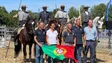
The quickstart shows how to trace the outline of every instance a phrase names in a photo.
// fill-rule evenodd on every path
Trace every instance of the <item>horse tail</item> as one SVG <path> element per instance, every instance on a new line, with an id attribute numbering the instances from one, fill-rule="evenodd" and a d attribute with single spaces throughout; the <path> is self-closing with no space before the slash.
<path id="1" fill-rule="evenodd" d="M 14 48 L 15 54 L 15 58 L 18 56 L 20 51 L 21 51 L 21 47 L 22 47 L 19 39 L 19 35 L 18 35 L 16 40 L 15 41 L 15 45 L 14 43 L 15 49 Z"/>

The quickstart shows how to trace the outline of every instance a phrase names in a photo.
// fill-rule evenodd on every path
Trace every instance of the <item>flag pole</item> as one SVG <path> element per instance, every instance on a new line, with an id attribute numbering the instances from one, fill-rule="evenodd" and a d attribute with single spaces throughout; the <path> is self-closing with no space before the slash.
<path id="1" fill-rule="evenodd" d="M 3 60 L 3 63 L 5 63 L 5 60 L 7 56 L 8 52 L 8 51 L 10 44 L 11 41 L 10 40 L 7 48 L 7 50 L 5 56 Z M 20 0 L 19 7 L 18 6 L 18 11 L 19 11 L 21 6 L 22 0 Z M 14 29 L 14 31 L 15 31 L 15 30 Z"/>
<path id="2" fill-rule="evenodd" d="M 21 6 L 22 0 L 20 0 L 19 6 L 18 9 L 19 11 Z"/>

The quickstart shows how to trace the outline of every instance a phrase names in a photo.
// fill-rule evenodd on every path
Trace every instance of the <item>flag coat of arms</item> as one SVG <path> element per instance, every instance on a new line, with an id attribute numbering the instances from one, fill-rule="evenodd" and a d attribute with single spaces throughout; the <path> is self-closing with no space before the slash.
<path id="1" fill-rule="evenodd" d="M 79 62 L 74 58 L 74 50 L 75 52 L 74 46 L 70 46 L 60 45 L 53 45 L 47 46 L 49 45 L 43 45 L 42 48 L 43 52 L 54 59 L 57 58 L 55 59 L 62 60 L 66 58 L 70 58 L 74 60 L 75 62 Z"/>

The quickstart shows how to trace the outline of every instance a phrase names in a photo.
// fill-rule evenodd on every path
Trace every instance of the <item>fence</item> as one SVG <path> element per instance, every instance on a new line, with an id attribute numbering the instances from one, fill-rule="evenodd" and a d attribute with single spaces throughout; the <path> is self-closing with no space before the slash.
<path id="1" fill-rule="evenodd" d="M 13 28 L 7 28 L 5 24 L 4 26 L 0 26 L 0 48 L 2 48 L 6 47 L 6 41 L 11 39 L 11 37 L 13 34 L 13 30 L 10 30 Z"/>

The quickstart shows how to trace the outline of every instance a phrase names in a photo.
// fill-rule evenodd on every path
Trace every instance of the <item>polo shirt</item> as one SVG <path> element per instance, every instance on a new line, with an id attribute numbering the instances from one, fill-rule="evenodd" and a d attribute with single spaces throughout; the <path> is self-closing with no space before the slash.
<path id="1" fill-rule="evenodd" d="M 75 36 L 74 31 L 69 32 L 71 31 L 65 31 L 62 35 L 66 44 L 67 43 L 69 42 L 70 43 L 74 43 L 74 38 Z"/>
<path id="2" fill-rule="evenodd" d="M 84 31 L 82 27 L 79 27 L 73 26 L 72 29 L 73 30 L 76 37 L 76 44 L 83 44 L 82 39 L 82 34 L 84 34 Z"/>
<path id="3" fill-rule="evenodd" d="M 40 30 L 39 27 L 36 31 L 35 29 L 35 34 L 34 35 L 38 37 L 36 38 L 38 41 L 39 42 L 45 42 L 46 40 L 46 33 L 45 29 Z"/>

